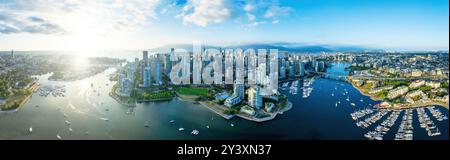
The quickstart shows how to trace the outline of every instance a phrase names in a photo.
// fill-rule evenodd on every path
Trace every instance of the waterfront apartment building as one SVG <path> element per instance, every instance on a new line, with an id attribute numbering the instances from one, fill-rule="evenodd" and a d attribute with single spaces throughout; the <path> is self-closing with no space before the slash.
<path id="1" fill-rule="evenodd" d="M 406 94 L 406 97 L 412 98 L 418 96 L 420 96 L 424 94 L 421 90 L 414 90 L 416 91 L 411 91 Z"/>
<path id="2" fill-rule="evenodd" d="M 369 94 L 373 94 L 378 93 L 384 90 L 389 90 L 394 88 L 395 87 L 391 85 L 387 85 L 389 86 L 386 86 L 374 88 L 368 91 Z"/>
<path id="3" fill-rule="evenodd" d="M 227 98 L 224 103 L 225 106 L 230 107 L 231 107 L 241 102 L 242 100 L 241 98 L 236 95 L 232 95 L 232 96 Z"/>
<path id="4" fill-rule="evenodd" d="M 279 72 L 279 78 L 282 78 L 280 79 L 286 78 L 286 70 L 284 66 L 281 66 Z"/>
<path id="5" fill-rule="evenodd" d="M 425 85 L 425 81 L 423 80 L 417 80 L 413 82 L 408 86 L 411 88 L 417 88 L 423 85 Z"/>
<path id="6" fill-rule="evenodd" d="M 398 87 L 390 91 L 389 92 L 387 96 L 388 99 L 394 99 L 402 95 L 403 95 L 409 91 L 408 87 L 406 86 L 400 86 L 402 87 Z"/>
<path id="7" fill-rule="evenodd" d="M 143 87 L 149 87 L 151 84 L 151 72 L 150 67 L 145 67 L 144 71 L 143 82 Z"/>
<path id="8" fill-rule="evenodd" d="M 263 104 L 262 100 L 263 101 L 260 89 L 258 86 L 254 86 L 256 87 L 251 87 L 247 90 L 248 100 L 248 104 L 252 107 L 257 109 L 261 109 L 261 108 Z"/>
<path id="9" fill-rule="evenodd" d="M 154 58 L 154 80 L 156 84 L 157 85 L 163 84 L 162 83 L 161 67 L 160 57 L 160 54 L 157 54 Z"/>
<path id="10" fill-rule="evenodd" d="M 233 90 L 233 95 L 235 95 L 242 99 L 242 101 L 245 97 L 245 85 L 243 84 L 236 84 L 235 82 Z"/>
<path id="11" fill-rule="evenodd" d="M 242 107 L 241 108 L 240 112 L 253 116 L 256 114 L 255 110 L 253 110 L 255 109 L 247 105 L 246 105 Z"/>
<path id="12" fill-rule="evenodd" d="M 302 78 L 305 74 L 305 63 L 301 62 L 299 62 L 299 74 Z"/>

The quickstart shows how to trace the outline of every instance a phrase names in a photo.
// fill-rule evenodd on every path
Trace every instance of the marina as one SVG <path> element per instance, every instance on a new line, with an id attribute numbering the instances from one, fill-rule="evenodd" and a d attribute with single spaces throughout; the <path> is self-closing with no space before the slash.
<path id="1" fill-rule="evenodd" d="M 66 92 L 65 85 L 43 85 L 45 86 L 41 86 L 37 91 L 39 96 L 46 97 L 51 94 L 54 97 L 64 97 Z"/>

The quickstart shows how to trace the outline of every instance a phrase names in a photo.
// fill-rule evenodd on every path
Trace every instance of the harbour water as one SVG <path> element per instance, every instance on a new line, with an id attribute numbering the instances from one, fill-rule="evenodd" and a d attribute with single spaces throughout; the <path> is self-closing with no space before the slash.
<path id="1" fill-rule="evenodd" d="M 58 139 L 57 134 L 62 139 L 148 139 L 152 140 L 191 139 L 310 139 L 333 140 L 345 140 L 358 139 L 365 140 L 364 134 L 372 130 L 387 118 L 389 114 L 370 126 L 364 129 L 356 126 L 356 121 L 349 115 L 356 110 L 367 108 L 378 103 L 362 95 L 347 82 L 333 78 L 316 78 L 312 85 L 313 90 L 308 98 L 302 98 L 302 89 L 298 89 L 298 94 L 292 95 L 289 90 L 283 91 L 294 105 L 290 110 L 271 121 L 260 123 L 252 122 L 236 117 L 230 120 L 226 120 L 200 105 L 175 99 L 169 102 L 138 104 L 134 110 L 134 115 L 126 114 L 128 107 L 119 104 L 108 95 L 113 83 L 109 81 L 108 76 L 112 69 L 86 79 L 70 82 L 56 82 L 47 80 L 48 75 L 40 76 L 40 85 L 65 85 L 66 92 L 64 97 L 55 97 L 51 96 L 41 97 L 38 93 L 34 93 L 32 97 L 19 111 L 12 113 L 0 113 L 0 139 Z M 433 139 L 448 139 L 449 135 L 448 129 L 449 120 L 437 121 L 427 109 L 428 114 L 442 133 L 440 136 L 429 137 L 424 128 L 420 128 L 416 109 L 413 113 L 414 139 L 424 140 Z M 394 139 L 404 113 L 402 112 L 390 131 L 385 135 L 383 139 Z M 334 63 L 326 72 L 347 74 L 344 68 L 349 64 L 341 63 Z M 446 116 L 448 117 L 448 110 L 442 107 L 436 107 Z M 199 131 L 198 136 L 190 133 L 195 129 Z M 303 87 L 300 82 L 298 88 Z M 179 132 L 179 128 L 186 129 Z M 336 106 L 338 100 L 341 103 Z M 32 126 L 32 132 L 28 131 Z M 345 90 L 349 93 L 344 95 Z"/>

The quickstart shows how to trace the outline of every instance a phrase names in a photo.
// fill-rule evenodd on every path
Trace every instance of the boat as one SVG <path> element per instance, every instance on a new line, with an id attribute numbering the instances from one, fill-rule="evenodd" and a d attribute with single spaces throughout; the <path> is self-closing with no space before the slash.
<path id="1" fill-rule="evenodd" d="M 229 125 L 232 127 L 234 127 L 234 124 L 232 123 Z"/>
<path id="2" fill-rule="evenodd" d="M 348 98 L 347 96 L 346 101 L 349 101 L 349 97 Z"/>
<path id="3" fill-rule="evenodd" d="M 205 127 L 209 129 L 210 128 L 208 124 L 207 126 Z"/>
<path id="4" fill-rule="evenodd" d="M 195 129 L 191 132 L 191 134 L 196 135 L 200 134 L 199 133 L 199 131 Z"/>
<path id="5" fill-rule="evenodd" d="M 144 125 L 145 127 L 149 127 L 149 125 L 148 121 L 145 121 Z"/>
<path id="6" fill-rule="evenodd" d="M 363 102 L 363 99 L 361 97 L 360 102 Z"/>
<path id="7" fill-rule="evenodd" d="M 69 131 L 72 132 L 73 131 L 72 128 L 69 127 Z"/>
<path id="8" fill-rule="evenodd" d="M 35 107 L 39 107 L 39 105 L 35 105 Z"/>
<path id="9" fill-rule="evenodd" d="M 60 140 L 62 140 L 62 137 L 58 134 L 57 133 L 57 138 Z"/>
<path id="10" fill-rule="evenodd" d="M 32 133 L 33 130 L 31 126 L 29 129 L 30 134 L 31 133 Z"/>
<path id="11" fill-rule="evenodd" d="M 182 128 L 179 128 L 178 131 L 184 131 L 186 129 Z"/>
<path id="12" fill-rule="evenodd" d="M 105 121 L 109 121 L 109 119 L 105 118 L 100 118 L 100 119 Z"/>
<path id="13" fill-rule="evenodd" d="M 338 103 L 336 101 L 335 107 L 339 106 L 338 105 Z"/>
<path id="14" fill-rule="evenodd" d="M 67 114 L 63 113 L 63 115 L 66 119 L 67 118 Z"/>
<path id="15" fill-rule="evenodd" d="M 356 106 L 355 103 L 349 103 L 353 106 Z"/>
<path id="16" fill-rule="evenodd" d="M 70 122 L 66 120 L 66 122 L 65 120 L 66 125 L 70 125 L 71 123 Z"/>
<path id="17" fill-rule="evenodd" d="M 106 107 L 105 111 L 109 111 L 108 107 L 107 109 Z"/>
<path id="18" fill-rule="evenodd" d="M 171 120 L 168 122 L 173 123 L 174 123 L 174 120 Z"/>

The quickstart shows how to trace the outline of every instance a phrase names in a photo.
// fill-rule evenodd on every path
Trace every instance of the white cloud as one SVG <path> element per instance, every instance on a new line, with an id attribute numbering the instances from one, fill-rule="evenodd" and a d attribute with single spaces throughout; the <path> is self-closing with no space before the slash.
<path id="1" fill-rule="evenodd" d="M 248 21 L 253 22 L 251 21 L 255 21 L 256 17 L 255 15 L 248 13 L 246 14 L 247 16 Z"/>
<path id="2" fill-rule="evenodd" d="M 278 5 L 280 4 L 274 4 L 270 6 L 267 10 L 264 15 L 265 18 L 274 18 L 278 16 L 285 16 L 290 14 L 288 13 L 290 13 L 292 9 L 289 7 L 283 7 Z"/>
<path id="3" fill-rule="evenodd" d="M 243 9 L 245 9 L 243 10 L 249 12 L 254 10 L 255 8 L 255 6 L 251 4 L 246 4 Z"/>
<path id="4" fill-rule="evenodd" d="M 160 0 L 135 0 L 131 1 L 127 0 L 98 0 L 94 1 L 90 0 L 35 0 L 31 1 L 27 0 L 16 0 L 9 2 L 0 2 L 0 12 L 12 14 L 16 15 L 18 17 L 39 17 L 54 25 L 45 25 L 53 27 L 41 27 L 42 32 L 46 32 L 45 30 L 55 28 L 55 26 L 59 26 L 70 33 L 75 29 L 74 25 L 78 26 L 82 24 L 96 26 L 91 28 L 104 32 L 113 31 L 130 28 L 143 25 L 153 19 L 157 19 L 155 10 Z M 25 24 L 27 19 L 19 18 L 18 20 Z"/>
<path id="5" fill-rule="evenodd" d="M 184 25 L 185 24 L 193 24 L 204 27 L 211 23 L 219 23 L 224 21 L 230 18 L 232 14 L 231 10 L 228 6 L 226 1 L 224 0 L 189 0 L 185 6 L 183 8 L 182 13 L 177 16 L 182 17 Z"/>

